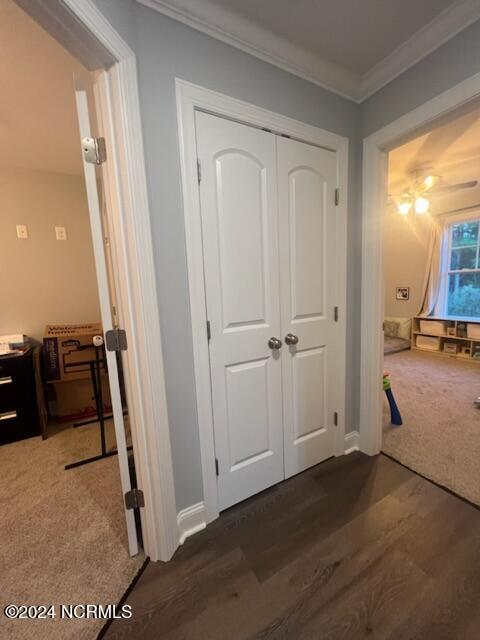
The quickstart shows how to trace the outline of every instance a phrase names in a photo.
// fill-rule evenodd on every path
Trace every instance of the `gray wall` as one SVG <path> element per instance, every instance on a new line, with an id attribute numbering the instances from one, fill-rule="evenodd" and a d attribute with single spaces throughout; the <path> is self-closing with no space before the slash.
<path id="1" fill-rule="evenodd" d="M 361 189 L 361 138 L 370 133 L 479 70 L 480 66 L 480 23 L 475 24 L 391 83 L 360 106 L 206 36 L 129 0 L 94 0 L 100 8 L 137 53 L 141 102 L 161 320 L 168 403 L 178 510 L 202 500 L 199 442 L 194 389 L 192 344 L 190 324 L 181 185 L 176 120 L 174 82 L 176 76 L 348 137 L 351 145 L 348 235 L 347 384 L 347 431 L 358 428 L 359 396 L 359 375 L 361 226 L 360 213 Z"/>
<path id="2" fill-rule="evenodd" d="M 135 42 L 136 36 L 134 10 L 135 0 L 92 0 L 100 11 L 101 11 L 118 33 L 133 50 L 135 50 Z"/>
<path id="3" fill-rule="evenodd" d="M 168 408 L 171 430 L 177 501 L 177 507 L 181 509 L 202 499 L 198 428 L 194 389 L 193 358 L 187 276 L 184 228 L 174 86 L 175 76 L 184 79 L 351 138 L 350 175 L 354 177 L 357 172 L 354 164 L 356 145 L 355 133 L 359 125 L 359 108 L 352 103 L 146 8 L 139 6 L 135 7 L 137 36 L 136 45 L 152 219 L 166 377 Z M 358 336 L 353 305 L 349 304 L 348 324 L 349 337 L 348 424 L 350 429 L 358 428 L 358 386 L 355 380 L 358 363 Z M 353 178 L 350 186 L 349 249 L 349 301 L 353 299 L 358 283 L 354 275 L 358 270 L 358 211 Z"/>

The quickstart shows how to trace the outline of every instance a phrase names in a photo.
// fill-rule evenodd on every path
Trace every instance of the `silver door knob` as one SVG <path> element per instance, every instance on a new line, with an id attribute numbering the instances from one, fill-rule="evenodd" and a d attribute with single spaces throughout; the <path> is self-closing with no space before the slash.
<path id="1" fill-rule="evenodd" d="M 299 339 L 297 335 L 290 333 L 288 333 L 285 337 L 285 343 L 289 345 L 296 345 L 299 341 Z"/>
<path id="2" fill-rule="evenodd" d="M 273 350 L 277 350 L 281 348 L 282 344 L 281 340 L 275 337 L 271 337 L 268 342 L 268 346 Z"/>

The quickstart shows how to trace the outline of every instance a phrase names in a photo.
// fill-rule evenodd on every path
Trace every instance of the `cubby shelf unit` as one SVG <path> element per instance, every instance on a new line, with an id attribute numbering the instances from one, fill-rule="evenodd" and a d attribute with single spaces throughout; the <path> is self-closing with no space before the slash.
<path id="1" fill-rule="evenodd" d="M 417 316 L 413 318 L 412 326 L 411 347 L 414 349 L 475 362 L 480 363 L 480 319 L 454 319 L 443 317 L 423 317 Z M 418 336 L 437 339 L 437 348 L 428 348 L 417 346 Z M 453 345 L 449 349 L 447 345 Z M 435 344 L 432 339 L 431 343 Z"/>

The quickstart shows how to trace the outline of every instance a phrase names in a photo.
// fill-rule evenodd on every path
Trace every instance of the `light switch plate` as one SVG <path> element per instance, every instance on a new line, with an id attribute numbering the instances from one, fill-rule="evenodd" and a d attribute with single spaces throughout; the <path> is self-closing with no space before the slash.
<path id="1" fill-rule="evenodd" d="M 16 231 L 18 240 L 19 239 L 28 239 L 28 230 L 26 225 L 16 225 Z"/>
<path id="2" fill-rule="evenodd" d="M 56 226 L 55 229 L 56 239 L 62 241 L 66 241 L 67 239 L 66 228 L 64 227 Z"/>

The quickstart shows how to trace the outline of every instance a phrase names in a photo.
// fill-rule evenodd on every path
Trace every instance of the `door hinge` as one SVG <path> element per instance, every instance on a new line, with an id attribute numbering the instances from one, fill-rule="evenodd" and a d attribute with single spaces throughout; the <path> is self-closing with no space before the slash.
<path id="1" fill-rule="evenodd" d="M 338 322 L 339 316 L 339 310 L 338 306 L 335 306 L 334 309 L 334 321 L 337 322 Z"/>
<path id="2" fill-rule="evenodd" d="M 207 336 L 207 340 L 210 341 L 211 339 L 211 325 L 209 320 L 207 320 L 206 323 Z"/>
<path id="3" fill-rule="evenodd" d="M 124 494 L 125 504 L 127 510 L 133 509 L 140 508 L 145 506 L 144 495 L 140 489 L 134 488 Z"/>
<path id="4" fill-rule="evenodd" d="M 218 478 L 219 474 L 219 465 L 218 460 L 219 459 L 215 458 L 215 467 L 216 475 Z"/>
<path id="5" fill-rule="evenodd" d="M 201 181 L 202 176 L 200 159 L 197 158 L 197 175 L 198 183 L 202 182 Z"/>
<path id="6" fill-rule="evenodd" d="M 106 149 L 105 138 L 101 137 L 96 138 L 92 137 L 86 137 L 82 139 L 82 148 L 85 162 L 98 165 L 103 164 L 106 160 Z"/>
<path id="7" fill-rule="evenodd" d="M 105 333 L 105 337 L 106 349 L 109 351 L 126 351 L 128 347 L 126 335 L 126 331 L 121 329 L 116 328 L 109 330 Z"/>
<path id="8" fill-rule="evenodd" d="M 339 188 L 336 188 L 334 197 L 335 205 L 337 206 L 339 205 L 340 197 L 340 193 Z"/>
<path id="9" fill-rule="evenodd" d="M 334 426 L 338 426 L 338 413 L 336 412 L 334 412 Z"/>

